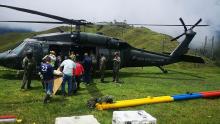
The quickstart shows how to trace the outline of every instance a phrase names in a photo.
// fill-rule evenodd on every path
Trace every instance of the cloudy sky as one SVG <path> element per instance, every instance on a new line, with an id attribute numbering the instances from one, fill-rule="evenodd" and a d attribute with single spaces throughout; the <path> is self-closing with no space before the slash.
<path id="1" fill-rule="evenodd" d="M 60 16 L 71 19 L 85 19 L 92 22 L 108 21 L 112 21 L 115 19 L 119 21 L 127 20 L 128 23 L 133 23 L 168 24 L 180 24 L 179 17 L 183 18 L 186 24 L 194 24 L 199 18 L 203 18 L 202 24 L 210 24 L 210 27 L 206 27 L 196 28 L 195 30 L 197 34 L 193 41 L 192 45 L 202 45 L 204 40 L 205 35 L 211 38 L 215 31 L 220 30 L 220 22 L 218 18 L 220 17 L 220 0 L 61 0 L 38 0 L 34 1 L 26 0 L 0 0 L 0 4 L 11 5 L 11 6 L 22 7 L 39 11 Z M 5 8 L 0 8 L 0 20 L 40 20 L 45 21 L 52 20 L 47 18 L 16 11 Z M 37 24 L 18 24 L 14 23 L 10 24 L 2 23 L 0 26 L 18 27 L 29 28 L 36 31 L 43 30 L 56 26 L 55 25 Z M 183 32 L 183 28 L 179 27 L 149 27 L 153 30 L 168 34 L 174 36 L 174 37 Z"/>

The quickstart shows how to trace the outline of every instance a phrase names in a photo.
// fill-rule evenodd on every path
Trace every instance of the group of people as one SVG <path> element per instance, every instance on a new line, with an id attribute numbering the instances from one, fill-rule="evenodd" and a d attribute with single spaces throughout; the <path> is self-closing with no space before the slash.
<path id="1" fill-rule="evenodd" d="M 61 85 L 61 89 L 62 95 L 67 96 L 65 95 L 72 96 L 70 95 L 76 94 L 77 90 L 80 88 L 80 84 L 82 75 L 87 71 L 85 70 L 84 72 L 84 67 L 87 68 L 80 63 L 79 59 L 80 58 L 73 53 L 75 52 L 71 52 L 65 59 L 65 60 L 60 63 L 60 65 L 58 65 L 58 71 L 62 72 L 63 76 Z M 57 61 L 54 59 L 55 60 L 51 59 L 56 57 L 53 56 L 55 56 L 55 52 L 53 51 L 51 51 L 52 55 L 47 55 L 43 58 L 43 62 L 41 65 L 41 70 L 40 74 L 42 74 L 42 78 L 45 86 L 46 94 L 44 101 L 46 103 L 49 101 L 53 92 L 53 81 L 54 81 L 53 77 L 54 71 L 54 67 L 53 63 Z M 68 84 L 68 90 L 67 92 L 65 91 L 66 83 Z M 50 75 L 52 75 L 52 77 L 50 78 L 44 78 L 47 77 Z M 85 79 L 88 78 L 85 74 Z M 86 54 L 85 57 L 86 59 Z M 49 71 L 52 70 L 53 70 L 53 71 Z M 87 82 L 89 82 L 88 80 Z"/>
<path id="2" fill-rule="evenodd" d="M 80 89 L 80 85 L 82 78 L 85 83 L 85 84 L 89 85 L 91 81 L 91 72 L 93 67 L 94 69 L 93 64 L 92 57 L 87 54 L 89 53 L 85 53 L 82 61 L 80 61 L 79 56 L 79 55 L 73 53 L 72 51 L 67 57 L 66 56 L 64 61 L 62 61 L 60 56 L 56 56 L 56 54 L 54 51 L 50 51 L 50 54 L 46 55 L 42 60 L 39 73 L 42 80 L 42 85 L 46 92 L 46 95 L 44 99 L 44 103 L 48 103 L 49 102 L 53 92 L 54 76 L 54 71 L 56 67 L 58 72 L 62 72 L 63 76 L 61 85 L 61 89 L 62 95 L 66 96 L 66 95 L 70 96 L 74 94 L 76 94 L 77 90 Z M 26 84 L 27 84 L 27 89 L 31 89 L 31 78 L 34 68 L 35 70 L 36 63 L 33 57 L 33 55 L 32 51 L 27 51 L 26 56 L 23 60 L 23 64 L 22 65 L 24 69 L 24 74 L 21 89 L 24 89 Z M 113 65 L 113 82 L 117 82 L 119 81 L 119 77 L 120 61 L 120 56 L 118 52 L 114 52 Z M 104 74 L 105 72 L 107 59 L 106 58 L 102 53 L 99 62 L 99 66 L 101 78 L 101 82 L 104 82 Z M 66 81 L 68 85 L 68 90 L 67 92 L 65 91 Z"/>

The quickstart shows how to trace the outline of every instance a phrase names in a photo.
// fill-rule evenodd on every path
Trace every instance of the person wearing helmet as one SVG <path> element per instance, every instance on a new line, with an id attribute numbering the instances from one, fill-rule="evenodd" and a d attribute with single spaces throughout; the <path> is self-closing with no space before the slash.
<path id="1" fill-rule="evenodd" d="M 29 89 L 31 88 L 31 81 L 33 72 L 35 68 L 35 61 L 33 57 L 33 52 L 30 48 L 26 53 L 26 57 L 23 59 L 22 64 L 23 70 L 24 68 L 23 81 L 21 87 L 21 89 L 24 89 L 26 84 L 27 84 L 26 88 Z"/>

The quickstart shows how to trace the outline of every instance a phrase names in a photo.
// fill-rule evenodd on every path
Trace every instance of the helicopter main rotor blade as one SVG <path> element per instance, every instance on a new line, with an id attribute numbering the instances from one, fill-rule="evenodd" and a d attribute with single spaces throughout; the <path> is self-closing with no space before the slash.
<path id="1" fill-rule="evenodd" d="M 54 15 L 41 12 L 33 10 L 22 8 L 11 6 L 5 5 L 1 5 L 0 3 L 0 7 L 3 7 L 16 10 L 18 11 L 25 12 L 33 14 L 38 15 L 45 17 L 46 17 L 57 20 L 64 22 L 65 24 L 78 25 L 90 25 L 95 23 L 88 22 L 85 20 L 77 20 L 69 19 L 62 17 Z M 158 24 L 127 24 L 130 25 L 136 25 L 151 26 L 183 26 L 181 25 L 174 25 Z M 210 26 L 208 25 L 200 25 L 196 24 L 194 25 L 184 25 L 187 26 L 193 26 L 192 29 L 196 26 Z M 110 24 L 113 25 L 124 25 L 122 24 Z M 96 24 L 99 25 L 107 25 L 105 24 Z M 198 23 L 200 23 L 199 21 Z"/>
<path id="2" fill-rule="evenodd" d="M 150 26 L 184 26 L 182 25 L 175 25 L 161 24 L 127 24 L 130 25 L 137 25 Z M 208 25 L 196 25 L 199 26 L 210 26 Z M 187 26 L 194 26 L 192 25 L 184 25 Z"/>
<path id="3" fill-rule="evenodd" d="M 179 18 L 179 19 L 182 24 L 186 33 L 187 29 L 187 28 L 182 18 Z"/>
<path id="4" fill-rule="evenodd" d="M 133 23 L 125 24 L 117 24 L 105 23 L 97 22 L 99 23 L 94 23 L 95 25 L 106 26 L 104 25 L 116 26 L 120 26 L 133 25 L 147 26 L 184 26 L 182 25 L 176 24 L 176 25 L 162 24 L 131 24 Z M 196 25 L 199 26 L 210 26 L 208 25 Z M 195 26 L 193 25 L 184 25 L 187 26 Z"/>
<path id="5" fill-rule="evenodd" d="M 13 9 L 18 11 L 25 12 L 33 14 L 38 15 L 45 17 L 46 17 L 57 20 L 64 22 L 67 24 L 79 24 L 79 21 L 75 20 L 73 20 L 62 17 L 54 15 L 41 12 L 33 10 L 23 8 L 15 7 L 11 6 L 3 5 L 0 4 L 0 7 L 3 7 Z"/>
<path id="6" fill-rule="evenodd" d="M 10 22 L 23 23 L 37 23 L 50 24 L 66 24 L 64 22 L 60 22 L 46 21 L 0 21 L 1 22 Z"/>

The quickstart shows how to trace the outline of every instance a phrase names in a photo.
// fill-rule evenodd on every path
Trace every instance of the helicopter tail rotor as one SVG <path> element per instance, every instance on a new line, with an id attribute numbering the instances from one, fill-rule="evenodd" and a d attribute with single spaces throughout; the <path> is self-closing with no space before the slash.
<path id="1" fill-rule="evenodd" d="M 194 28 L 203 20 L 201 19 L 200 19 L 192 26 L 188 29 L 187 28 L 185 25 L 184 21 L 183 21 L 181 17 L 180 20 L 184 28 L 184 33 L 183 33 L 180 35 L 171 40 L 172 41 L 176 40 L 183 36 L 184 35 L 186 35 L 185 39 L 182 41 L 170 55 L 172 58 L 181 57 L 188 52 L 189 48 L 189 45 L 192 40 L 196 34 L 197 33 L 193 31 L 193 27 Z"/>
<path id="2" fill-rule="evenodd" d="M 182 25 L 184 28 L 184 33 L 183 33 L 180 35 L 170 40 L 173 41 L 174 41 L 187 34 L 187 31 L 191 30 L 192 32 L 193 28 L 197 27 L 195 26 L 199 26 L 197 25 L 202 21 L 201 17 L 193 26 L 192 24 L 192 28 L 191 26 L 188 30 L 182 18 L 179 19 L 182 24 Z"/>

